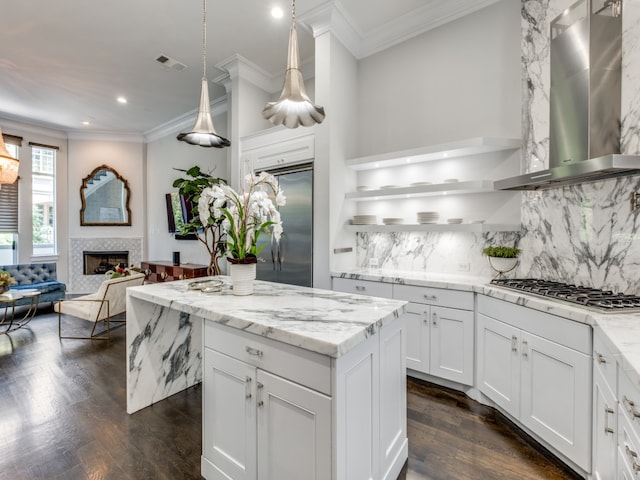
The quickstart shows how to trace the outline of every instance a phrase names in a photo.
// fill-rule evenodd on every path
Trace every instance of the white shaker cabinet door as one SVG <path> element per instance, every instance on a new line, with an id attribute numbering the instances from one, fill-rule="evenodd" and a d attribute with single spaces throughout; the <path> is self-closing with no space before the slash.
<path id="1" fill-rule="evenodd" d="M 203 466 L 207 471 L 207 480 L 252 480 L 256 478 L 256 446 L 255 442 L 256 428 L 256 368 L 245 363 L 205 347 L 204 360 L 205 375 L 203 406 Z"/>
<path id="2" fill-rule="evenodd" d="M 520 330 L 482 314 L 478 314 L 478 353 L 479 387 L 480 391 L 492 400 L 499 406 L 514 417 L 519 419 L 520 409 Z"/>
<path id="3" fill-rule="evenodd" d="M 590 399 L 592 395 L 590 378 L 591 374 L 591 360 L 590 356 L 537 336 L 522 331 L 521 338 L 521 358 L 522 394 L 520 420 L 526 426 L 586 471 L 590 469 L 590 424 L 584 420 L 590 418 Z"/>
<path id="4" fill-rule="evenodd" d="M 431 307 L 423 304 L 409 303 L 406 307 L 405 316 L 407 333 L 406 338 L 406 367 L 424 373 L 430 373 L 429 368 L 430 323 L 430 311 Z"/>
<path id="5" fill-rule="evenodd" d="M 430 317 L 431 325 L 430 334 L 431 338 L 430 361 L 430 374 L 466 385 L 473 385 L 474 350 L 474 317 L 472 311 L 432 306 Z"/>
<path id="6" fill-rule="evenodd" d="M 602 373 L 598 368 L 594 368 L 593 424 L 592 467 L 592 475 L 595 480 L 603 480 L 614 479 L 616 475 L 617 441 L 616 409 L 617 403 L 614 395 L 607 384 Z"/>
<path id="7" fill-rule="evenodd" d="M 258 480 L 330 480 L 332 475 L 331 440 L 331 399 L 320 393 L 258 369 L 256 391 L 258 434 Z"/>

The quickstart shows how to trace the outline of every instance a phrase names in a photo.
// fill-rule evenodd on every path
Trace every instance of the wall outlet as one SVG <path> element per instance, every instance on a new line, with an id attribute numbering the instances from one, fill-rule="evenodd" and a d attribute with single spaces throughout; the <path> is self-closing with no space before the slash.
<path id="1" fill-rule="evenodd" d="M 379 263 L 377 258 L 373 258 L 369 260 L 369 268 L 377 268 L 379 267 Z"/>
<path id="2" fill-rule="evenodd" d="M 464 263 L 459 263 L 457 269 L 460 272 L 469 272 L 470 270 L 470 263 L 468 262 L 462 262 Z"/>

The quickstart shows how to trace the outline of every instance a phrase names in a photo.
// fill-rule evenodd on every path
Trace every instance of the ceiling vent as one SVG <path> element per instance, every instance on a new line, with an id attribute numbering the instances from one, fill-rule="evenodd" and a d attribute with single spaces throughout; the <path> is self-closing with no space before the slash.
<path id="1" fill-rule="evenodd" d="M 188 67 L 180 62 L 165 55 L 161 55 L 155 59 L 156 61 L 163 65 L 166 68 L 171 69 L 177 71 L 181 71 Z"/>

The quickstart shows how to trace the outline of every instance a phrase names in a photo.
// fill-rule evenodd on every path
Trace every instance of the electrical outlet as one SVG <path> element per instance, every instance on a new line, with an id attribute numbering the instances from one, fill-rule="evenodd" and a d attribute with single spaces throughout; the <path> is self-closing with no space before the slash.
<path id="1" fill-rule="evenodd" d="M 373 258 L 369 260 L 369 268 L 377 268 L 379 267 L 379 263 L 377 258 Z"/>
<path id="2" fill-rule="evenodd" d="M 458 266 L 457 270 L 460 272 L 469 272 L 470 270 L 470 263 L 468 262 L 464 263 L 459 263 Z"/>

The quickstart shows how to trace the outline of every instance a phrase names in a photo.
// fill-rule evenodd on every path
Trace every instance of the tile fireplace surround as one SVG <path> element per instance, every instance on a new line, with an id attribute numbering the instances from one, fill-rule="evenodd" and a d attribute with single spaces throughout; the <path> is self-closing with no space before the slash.
<path id="1" fill-rule="evenodd" d="M 88 251 L 128 251 L 129 255 L 129 264 L 140 266 L 142 259 L 142 252 L 143 238 L 72 238 L 70 241 L 70 265 L 69 272 L 68 293 L 77 294 L 91 293 L 97 291 L 100 285 L 106 278 L 102 275 L 83 275 L 83 252 Z"/>

